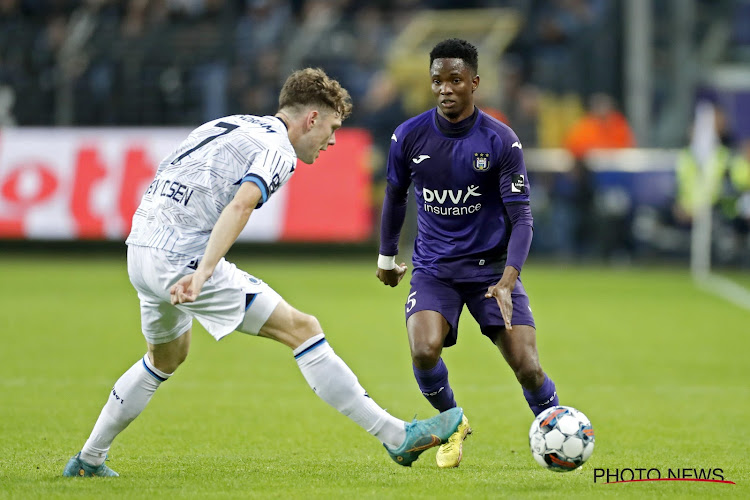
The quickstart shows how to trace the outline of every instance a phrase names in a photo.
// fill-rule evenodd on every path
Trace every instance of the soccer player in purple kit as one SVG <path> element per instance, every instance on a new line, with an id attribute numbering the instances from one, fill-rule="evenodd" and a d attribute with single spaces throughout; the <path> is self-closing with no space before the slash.
<path id="1" fill-rule="evenodd" d="M 406 273 L 407 265 L 396 265 L 399 235 L 405 218 L 409 184 L 413 183 L 417 207 L 418 232 L 414 246 L 411 288 L 406 304 L 406 321 L 414 374 L 421 392 L 440 413 L 457 406 L 448 378 L 448 370 L 441 356 L 442 349 L 456 344 L 460 314 L 465 303 L 485 335 L 497 346 L 521 385 L 527 402 L 535 415 L 559 403 L 554 382 L 543 372 L 538 359 L 535 325 L 528 297 L 519 276 L 532 241 L 533 221 L 529 204 L 529 185 L 520 141 L 511 128 L 475 108 L 473 95 L 479 85 L 477 48 L 465 40 L 449 39 L 437 44 L 430 53 L 431 88 L 438 106 L 399 125 L 392 136 L 387 168 L 387 185 L 383 208 L 377 276 L 385 285 L 396 286 Z M 436 459 L 439 467 L 457 467 L 461 461 L 463 441 L 472 430 L 465 415 L 463 422 L 449 440 L 438 449 Z"/>

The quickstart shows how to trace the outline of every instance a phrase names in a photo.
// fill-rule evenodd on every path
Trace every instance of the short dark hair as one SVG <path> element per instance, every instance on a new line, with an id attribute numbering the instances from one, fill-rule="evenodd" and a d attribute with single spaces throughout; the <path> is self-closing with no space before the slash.
<path id="1" fill-rule="evenodd" d="M 462 39 L 452 38 L 440 42 L 434 47 L 430 53 L 430 65 L 431 67 L 435 59 L 446 58 L 455 58 L 463 60 L 468 67 L 473 70 L 475 76 L 478 71 L 478 52 L 476 47 L 468 41 Z"/>
<path id="2" fill-rule="evenodd" d="M 342 120 L 349 116 L 352 110 L 351 98 L 347 90 L 340 85 L 338 81 L 329 77 L 321 68 L 308 68 L 296 71 L 289 76 L 283 86 L 279 98 L 279 109 L 300 107 L 309 105 L 326 107 L 339 114 Z"/>

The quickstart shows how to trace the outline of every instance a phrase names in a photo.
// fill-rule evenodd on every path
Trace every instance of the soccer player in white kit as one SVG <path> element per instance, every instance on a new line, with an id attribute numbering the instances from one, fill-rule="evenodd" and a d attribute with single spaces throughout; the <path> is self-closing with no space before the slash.
<path id="1" fill-rule="evenodd" d="M 158 387 L 171 376 L 188 355 L 193 317 L 217 340 L 234 331 L 271 338 L 290 347 L 305 379 L 318 396 L 381 441 L 393 460 L 402 465 L 409 465 L 425 450 L 446 441 L 460 424 L 463 413 L 460 407 L 427 420 L 406 422 L 391 416 L 370 398 L 348 366 L 333 352 L 317 319 L 292 307 L 268 285 L 223 259 L 245 226 L 253 210 L 262 206 L 292 176 L 298 160 L 311 165 L 322 151 L 335 144 L 335 132 L 352 110 L 348 92 L 321 70 L 309 68 L 292 73 L 280 92 L 278 113 L 274 116 L 236 115 L 213 120 L 195 129 L 184 142 L 162 161 L 133 218 L 132 230 L 128 238 L 128 273 L 140 299 L 142 329 L 149 351 L 117 380 L 87 442 L 66 465 L 63 476 L 115 476 L 119 475 L 103 463 L 114 439 L 141 413 Z"/>

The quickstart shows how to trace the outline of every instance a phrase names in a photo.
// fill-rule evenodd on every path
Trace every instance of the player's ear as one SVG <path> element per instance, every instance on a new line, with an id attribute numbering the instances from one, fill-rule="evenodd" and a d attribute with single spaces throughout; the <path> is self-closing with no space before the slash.
<path id="1" fill-rule="evenodd" d="M 320 119 L 320 113 L 316 110 L 310 110 L 307 115 L 306 120 L 306 131 L 308 131 L 312 129 L 317 121 Z"/>
<path id="2" fill-rule="evenodd" d="M 477 89 L 479 85 L 480 79 L 479 75 L 477 75 L 472 78 L 472 92 L 475 92 Z"/>

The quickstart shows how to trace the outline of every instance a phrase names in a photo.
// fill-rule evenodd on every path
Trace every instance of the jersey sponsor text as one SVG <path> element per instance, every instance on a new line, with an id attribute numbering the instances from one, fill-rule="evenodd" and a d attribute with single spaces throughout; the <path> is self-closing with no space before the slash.
<path id="1" fill-rule="evenodd" d="M 454 216 L 473 214 L 481 210 L 481 203 L 466 205 L 467 201 L 472 197 L 481 197 L 481 193 L 478 193 L 479 186 L 475 185 L 471 185 L 464 189 L 457 190 L 449 189 L 438 190 L 434 189 L 424 188 L 422 194 L 424 201 L 423 207 L 425 211 L 439 215 Z M 444 206 L 446 202 L 452 202 L 454 206 Z M 463 206 L 456 206 L 460 203 Z"/>

